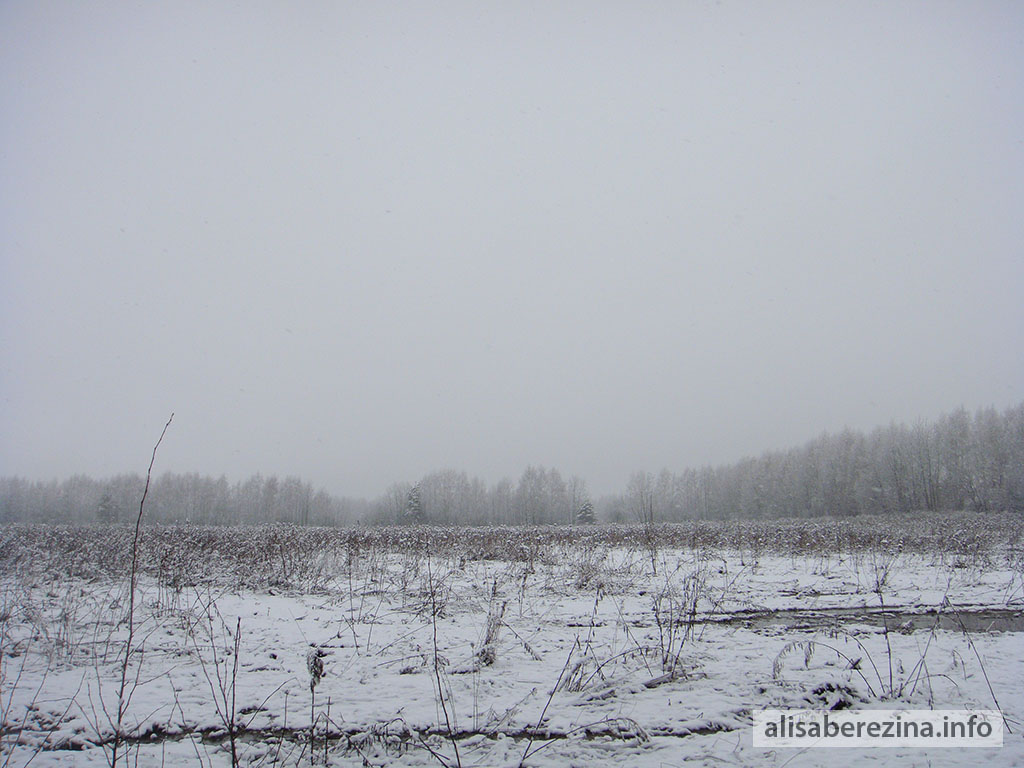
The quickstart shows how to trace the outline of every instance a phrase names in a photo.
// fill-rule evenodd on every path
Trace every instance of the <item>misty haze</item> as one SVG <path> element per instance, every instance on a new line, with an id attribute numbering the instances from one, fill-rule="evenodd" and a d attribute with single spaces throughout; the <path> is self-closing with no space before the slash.
<path id="1" fill-rule="evenodd" d="M 818 745 L 759 747 L 758 712 L 960 712 L 990 727 L 989 741 L 857 743 L 842 754 L 886 765 L 1024 763 L 1024 684 L 1019 663 L 1024 594 L 1024 8 L 1017 3 L 527 3 L 79 4 L 49 1 L 0 5 L 0 759 L 3 766 L 304 766 L 821 765 L 832 760 Z"/>

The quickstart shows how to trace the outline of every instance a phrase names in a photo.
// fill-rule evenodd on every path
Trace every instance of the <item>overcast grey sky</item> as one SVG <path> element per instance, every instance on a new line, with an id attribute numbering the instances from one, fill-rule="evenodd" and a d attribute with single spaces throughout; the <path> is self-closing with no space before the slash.
<path id="1" fill-rule="evenodd" d="M 596 493 L 621 488 L 632 470 L 714 463 L 801 443 L 827 430 L 930 418 L 959 406 L 1008 406 L 1024 399 L 1024 6 L 1016 2 L 374 2 L 5 2 L 0 7 L 0 472 L 41 478 L 142 471 L 168 413 L 176 411 L 157 469 L 229 475 L 297 474 L 340 494 L 375 495 L 391 482 L 454 466 L 493 481 L 535 463 L 582 475 Z"/>

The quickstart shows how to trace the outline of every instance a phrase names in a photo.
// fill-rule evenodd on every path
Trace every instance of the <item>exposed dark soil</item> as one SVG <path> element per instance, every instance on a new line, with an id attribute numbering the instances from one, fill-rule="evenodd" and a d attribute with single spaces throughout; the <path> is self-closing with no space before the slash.
<path id="1" fill-rule="evenodd" d="M 885 627 L 892 631 L 908 632 L 928 631 L 933 628 L 974 633 L 1001 632 L 1024 632 L 1024 608 L 983 608 L 979 609 L 895 606 L 884 608 L 849 608 L 786 609 L 771 611 L 752 610 L 735 612 L 711 617 L 706 621 L 717 624 L 736 624 L 752 630 L 782 626 L 794 630 L 813 630 L 835 626 L 863 625 Z"/>

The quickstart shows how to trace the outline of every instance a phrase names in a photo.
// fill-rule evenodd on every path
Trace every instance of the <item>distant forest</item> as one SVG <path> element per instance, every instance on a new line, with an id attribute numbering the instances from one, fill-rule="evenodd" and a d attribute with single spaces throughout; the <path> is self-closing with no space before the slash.
<path id="1" fill-rule="evenodd" d="M 193 474 L 164 474 L 153 481 L 146 503 L 146 520 L 160 523 L 341 525 L 413 523 L 471 525 L 572 524 L 599 522 L 664 522 L 698 519 L 852 516 L 857 514 L 957 510 L 1024 512 L 1024 403 L 1001 413 L 989 407 L 972 415 L 961 408 L 933 422 L 883 427 L 866 434 L 848 429 L 819 437 L 796 449 L 769 452 L 724 466 L 634 474 L 622 493 L 591 500 L 584 481 L 544 467 L 527 467 L 517 480 L 505 479 L 490 485 L 459 470 L 435 471 L 415 482 L 397 482 L 375 500 L 335 497 L 296 477 L 254 476 L 239 483 Z M 15 477 L 0 479 L 0 523 L 33 523 L 117 524 L 135 520 L 145 479 L 134 473 L 101 480 L 78 475 L 63 481 L 37 482 Z"/>

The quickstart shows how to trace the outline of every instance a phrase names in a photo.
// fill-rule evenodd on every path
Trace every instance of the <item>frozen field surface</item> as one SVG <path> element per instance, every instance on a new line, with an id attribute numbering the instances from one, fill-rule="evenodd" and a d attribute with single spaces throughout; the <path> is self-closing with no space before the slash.
<path id="1" fill-rule="evenodd" d="M 889 540 L 856 548 L 780 553 L 777 547 L 658 546 L 564 538 L 497 558 L 457 545 L 325 547 L 289 568 L 286 530 L 278 552 L 266 544 L 267 571 L 247 573 L 206 550 L 194 552 L 187 567 L 156 561 L 148 549 L 136 593 L 130 659 L 126 665 L 128 579 L 73 563 L 62 574 L 38 562 L 54 553 L 8 558 L 3 577 L 3 758 L 10 766 L 109 766 L 116 745 L 118 765 L 159 766 L 299 765 L 374 766 L 820 765 L 824 764 L 929 765 L 1024 765 L 1024 575 L 1014 546 L 934 553 Z M 999 749 L 759 749 L 752 746 L 751 712 L 763 708 L 1001 709 L 1010 729 Z M 4 544 L 31 550 L 41 539 Z"/>

